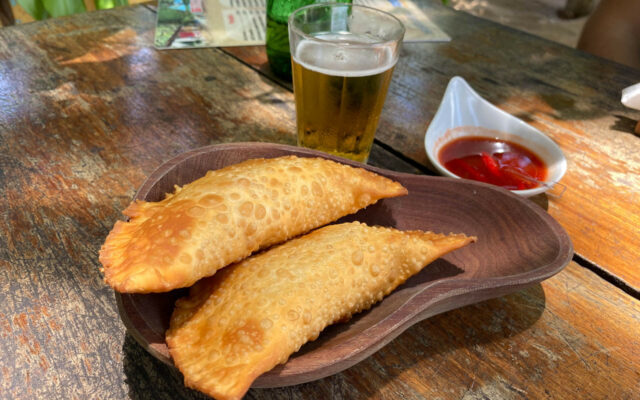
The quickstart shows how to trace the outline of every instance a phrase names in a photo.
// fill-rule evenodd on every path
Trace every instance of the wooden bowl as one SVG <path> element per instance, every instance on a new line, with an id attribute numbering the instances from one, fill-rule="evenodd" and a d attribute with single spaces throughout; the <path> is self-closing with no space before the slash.
<path id="1" fill-rule="evenodd" d="M 559 272 L 572 259 L 573 249 L 568 235 L 559 224 L 537 205 L 506 190 L 482 183 L 458 179 L 415 175 L 388 171 L 307 149 L 283 145 L 260 143 L 234 143 L 205 147 L 182 154 L 161 165 L 144 183 L 135 198 L 157 202 L 176 185 L 186 184 L 213 170 L 251 158 L 268 158 L 292 154 L 303 157 L 321 157 L 367 169 L 401 182 L 410 191 L 407 196 L 384 200 L 340 221 L 357 220 L 372 225 L 390 226 L 403 230 L 420 229 L 443 233 L 460 232 L 477 236 L 479 241 L 433 262 L 371 309 L 355 316 L 350 322 L 333 325 L 324 330 L 316 341 L 308 343 L 285 363 L 259 377 L 252 387 L 274 387 L 298 384 L 322 378 L 346 369 L 371 355 L 416 322 L 446 311 L 516 291 L 544 280 Z M 167 364 L 173 365 L 164 338 L 176 298 L 186 295 L 186 288 L 167 293 L 141 295 L 116 293 L 120 315 L 131 335 L 154 356 Z"/>

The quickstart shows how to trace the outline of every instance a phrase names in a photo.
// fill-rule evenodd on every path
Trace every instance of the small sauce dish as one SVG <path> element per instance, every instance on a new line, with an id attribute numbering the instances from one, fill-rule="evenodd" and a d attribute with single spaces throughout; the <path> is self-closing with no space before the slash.
<path id="1" fill-rule="evenodd" d="M 498 108 L 478 95 L 463 78 L 455 76 L 450 80 L 438 110 L 428 128 L 425 137 L 425 147 L 428 158 L 432 164 L 442 175 L 457 178 L 461 178 L 445 168 L 440 159 L 440 153 L 443 147 L 454 140 L 464 137 L 490 137 L 494 139 L 515 143 L 529 150 L 539 157 L 545 165 L 547 170 L 546 177 L 539 186 L 533 188 L 521 190 L 510 190 L 516 194 L 527 197 L 536 195 L 547 191 L 560 181 L 567 169 L 567 161 L 559 146 L 543 133 L 515 117 Z"/>

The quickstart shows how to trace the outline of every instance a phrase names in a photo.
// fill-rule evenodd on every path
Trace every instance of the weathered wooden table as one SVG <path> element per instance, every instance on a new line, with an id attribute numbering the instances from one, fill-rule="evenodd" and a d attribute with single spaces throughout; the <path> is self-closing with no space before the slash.
<path id="1" fill-rule="evenodd" d="M 293 97 L 289 85 L 270 77 L 263 47 L 158 51 L 152 47 L 156 11 L 151 7 L 137 6 L 0 29 L 0 398 L 132 398 L 151 399 L 202 398 L 198 393 L 184 388 L 180 374 L 151 357 L 126 333 L 118 315 L 112 290 L 103 283 L 96 254 L 106 235 L 147 175 L 166 159 L 199 146 L 235 141 L 295 142 Z M 620 89 L 640 81 L 640 72 L 425 1 L 421 5 L 452 38 L 450 43 L 405 45 L 394 75 L 370 164 L 413 173 L 430 173 L 421 141 L 450 77 L 460 74 L 488 100 L 542 130 L 561 146 L 570 164 L 563 182 L 568 188 L 562 199 L 534 198 L 570 233 L 577 255 L 560 274 L 527 290 L 439 315 L 415 325 L 371 357 L 342 373 L 311 383 L 286 388 L 249 390 L 247 398 L 265 399 L 460 398 L 637 398 L 640 386 L 640 138 L 632 133 L 640 114 L 619 104 Z"/>

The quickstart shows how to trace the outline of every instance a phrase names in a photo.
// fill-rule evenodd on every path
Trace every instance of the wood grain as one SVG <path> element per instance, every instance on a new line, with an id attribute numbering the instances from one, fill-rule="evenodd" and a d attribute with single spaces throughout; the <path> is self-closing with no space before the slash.
<path id="1" fill-rule="evenodd" d="M 103 284 L 96 254 L 106 235 L 142 182 L 164 160 L 190 149 L 213 143 L 251 140 L 294 143 L 293 103 L 290 92 L 216 49 L 157 51 L 151 46 L 156 15 L 142 6 L 84 14 L 0 29 L 0 291 L 0 398 L 21 399 L 125 398 L 144 399 L 204 398 L 183 386 L 181 377 L 151 357 L 124 332 L 111 290 Z M 246 397 L 256 399 L 379 398 L 384 399 L 438 397 L 445 399 L 495 397 L 514 398 L 633 398 L 638 393 L 640 303 L 591 272 L 573 264 L 538 287 L 441 315 L 417 324 L 376 354 L 343 373 L 312 383 L 289 388 L 252 390 Z M 602 87 L 611 74 L 592 81 L 593 99 L 578 99 L 578 103 L 594 101 L 606 110 L 615 90 Z M 409 171 L 413 168 L 377 146 L 370 160 L 376 165 Z M 614 81 L 627 80 L 631 72 L 584 56 L 597 73 L 612 72 Z M 434 92 L 415 96 L 417 107 L 427 100 L 434 104 L 447 81 L 434 72 Z M 486 23 L 451 14 L 448 24 L 469 30 Z M 413 148 L 397 135 L 402 152 L 419 155 L 420 145 Z M 633 115 L 620 109 L 619 129 L 624 129 Z M 494 26 L 494 39 L 512 34 Z M 594 233 L 593 248 L 608 242 Z M 420 108 L 426 123 L 434 109 Z M 485 95 L 493 93 L 490 85 L 477 88 Z M 562 57 L 584 57 L 573 53 L 563 49 Z M 518 80 L 517 71 L 505 76 Z M 540 75 L 554 75 L 551 68 Z M 615 137 L 611 146 L 621 146 Z"/>
<path id="2" fill-rule="evenodd" d="M 568 170 L 562 182 L 568 189 L 560 200 L 549 199 L 549 211 L 568 231 L 580 256 L 635 289 L 640 291 L 639 246 L 628 246 L 623 244 L 640 242 L 640 151 L 640 137 L 633 133 L 635 124 L 640 118 L 640 112 L 626 108 L 620 103 L 621 89 L 640 81 L 640 71 L 574 50 L 564 46 L 429 2 L 419 2 L 420 7 L 453 39 L 449 43 L 404 44 L 400 58 L 396 66 L 376 137 L 380 141 L 421 164 L 430 167 L 424 148 L 424 134 L 439 105 L 449 79 L 457 75 L 464 77 L 479 94 L 502 109 L 524 120 L 545 133 L 560 146 L 568 160 Z M 261 72 L 271 76 L 263 47 L 235 47 L 224 50 Z M 290 88 L 290 84 L 273 77 L 275 82 Z"/>
<path id="3" fill-rule="evenodd" d="M 0 398 L 123 398 L 128 391 L 122 372 L 124 329 L 119 319 L 113 294 L 103 283 L 96 255 L 103 239 L 146 176 L 166 158 L 205 144 L 242 140 L 255 140 L 294 143 L 292 94 L 277 87 L 214 48 L 191 51 L 159 52 L 151 47 L 156 15 L 143 6 L 84 14 L 0 29 L 0 188 L 0 354 L 7 355 L 0 360 Z M 370 160 L 397 169 L 413 169 L 377 147 Z"/>
<path id="4" fill-rule="evenodd" d="M 342 373 L 313 382 L 284 388 L 251 389 L 245 399 L 275 400 L 285 398 L 295 400 L 332 399 L 378 399 L 382 400 L 438 398 L 443 399 L 520 399 L 634 399 L 640 387 L 640 302 L 607 284 L 590 271 L 572 263 L 556 276 L 526 290 L 445 313 L 416 324 L 372 356 Z M 167 393 L 174 393 L 176 398 L 200 399 L 205 397 L 183 388 L 180 375 L 147 353 L 128 336 L 123 345 L 125 369 L 132 397 L 143 399 L 163 398 Z"/>
<path id="5" fill-rule="evenodd" d="M 213 48 L 192 52 L 158 52 L 151 47 L 156 16 L 143 6 L 91 13 L 0 29 L 0 175 L 0 355 L 0 398 L 124 398 L 128 391 L 123 366 L 124 329 L 118 317 L 112 291 L 103 284 L 96 255 L 104 237 L 146 176 L 166 157 L 206 144 L 239 139 L 293 142 L 290 94 L 263 82 L 259 76 Z"/>
<path id="6" fill-rule="evenodd" d="M 372 357 L 341 374 L 313 384 L 261 392 L 255 398 L 276 398 L 290 395 L 294 398 L 375 398 L 386 399 L 401 398 L 551 398 L 633 398 L 639 387 L 638 320 L 632 317 L 625 325 L 630 331 L 613 339 L 606 329 L 598 329 L 625 317 L 619 313 L 620 300 L 634 304 L 636 317 L 639 303 L 631 298 L 622 299 L 609 293 L 593 293 L 587 283 L 593 278 L 590 273 L 573 264 L 557 276 L 525 291 L 434 317 L 417 324 Z M 602 319 L 603 305 L 600 295 L 606 298 L 615 313 Z M 561 317 L 582 311 L 581 321 L 564 322 Z M 625 353 L 626 362 L 612 354 Z M 620 376 L 612 377 L 613 371 L 620 371 Z M 619 386 L 610 385 L 613 380 L 618 380 Z M 574 309 L 577 298 L 581 305 Z"/>

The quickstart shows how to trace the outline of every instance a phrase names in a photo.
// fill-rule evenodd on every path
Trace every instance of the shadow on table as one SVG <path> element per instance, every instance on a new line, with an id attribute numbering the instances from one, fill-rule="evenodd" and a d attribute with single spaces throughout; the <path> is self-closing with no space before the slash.
<path id="1" fill-rule="evenodd" d="M 211 398 L 196 391 L 186 388 L 183 383 L 183 377 L 177 369 L 168 366 L 153 357 L 137 343 L 131 335 L 127 334 L 123 346 L 123 353 L 124 355 L 123 366 L 127 384 L 129 388 L 129 398 L 135 400 L 150 400 L 165 399 L 169 400 L 180 399 L 187 399 L 202 400 Z"/>
<path id="2" fill-rule="evenodd" d="M 616 119 L 613 124 L 608 127 L 612 130 L 631 134 L 640 137 L 640 133 L 635 133 L 635 127 L 638 121 L 623 115 L 615 114 L 613 115 Z"/>
<path id="3" fill-rule="evenodd" d="M 417 323 L 372 356 L 341 373 L 309 383 L 287 387 L 266 389 L 250 389 L 245 399 L 362 399 L 374 397 L 397 376 L 419 364 L 428 373 L 431 363 L 437 371 L 442 363 L 441 358 L 463 347 L 467 348 L 500 342 L 515 336 L 531 327 L 539 319 L 545 308 L 545 296 L 541 284 L 536 285 L 519 292 L 447 312 Z M 184 387 L 182 376 L 177 370 L 158 361 L 145 351 L 131 336 L 127 334 L 123 347 L 126 381 L 129 387 L 129 397 L 136 400 L 153 399 L 210 399 L 202 393 Z M 474 365 L 469 365 L 470 371 L 474 369 Z"/>
<path id="4" fill-rule="evenodd" d="M 502 341 L 515 336 L 528 329 L 539 319 L 545 308 L 545 297 L 541 285 L 537 285 L 516 293 L 465 307 L 432 317 L 413 326 L 372 356 L 360 363 L 338 374 L 317 381 L 289 387 L 266 389 L 251 389 L 247 394 L 246 399 L 274 400 L 279 399 L 366 399 L 379 397 L 383 388 L 400 375 L 419 364 L 424 371 L 420 375 L 437 373 L 443 363 L 442 359 L 461 348 L 485 347 L 485 345 Z M 395 388 L 395 395 L 401 397 L 397 391 L 403 387 L 399 384 Z M 470 374 L 476 368 L 472 363 L 469 367 Z M 389 387 L 383 397 L 389 397 Z M 408 398 L 412 398 L 411 393 L 406 393 Z M 490 353 L 484 356 L 490 358 Z"/>

